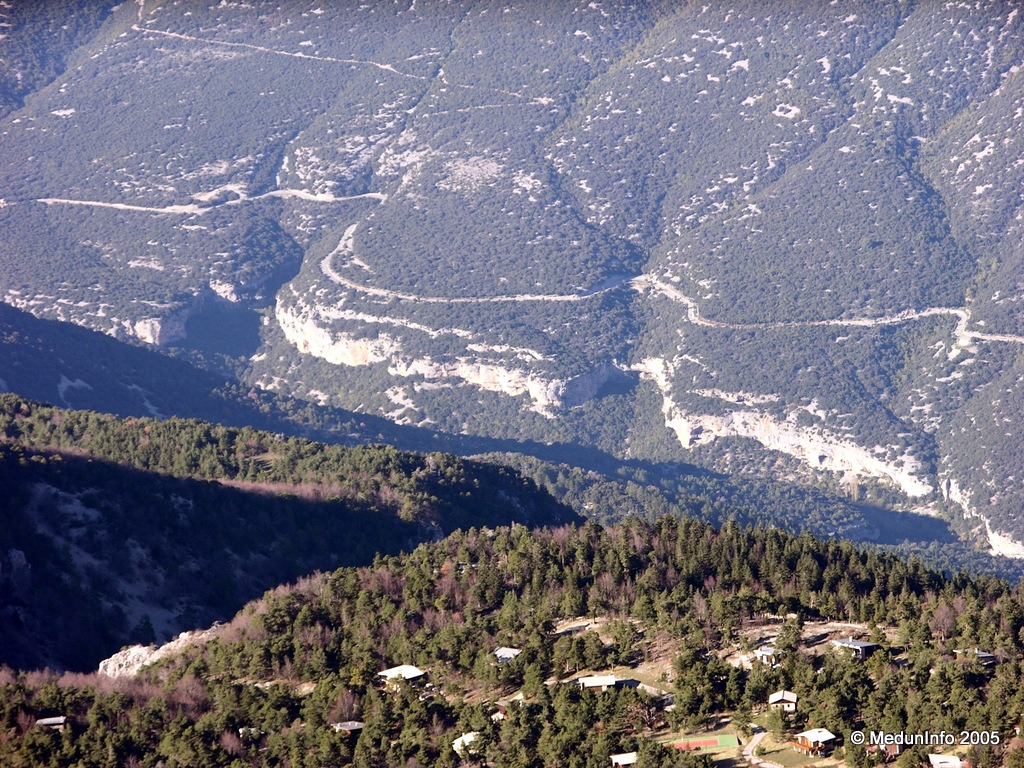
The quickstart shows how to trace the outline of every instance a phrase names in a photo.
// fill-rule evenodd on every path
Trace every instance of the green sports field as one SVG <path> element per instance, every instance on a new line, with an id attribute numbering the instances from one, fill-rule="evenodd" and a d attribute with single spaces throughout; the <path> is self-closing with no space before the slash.
<path id="1" fill-rule="evenodd" d="M 734 734 L 723 734 L 721 735 L 702 735 L 666 741 L 664 743 L 682 751 L 699 750 L 712 750 L 739 747 L 738 737 Z"/>

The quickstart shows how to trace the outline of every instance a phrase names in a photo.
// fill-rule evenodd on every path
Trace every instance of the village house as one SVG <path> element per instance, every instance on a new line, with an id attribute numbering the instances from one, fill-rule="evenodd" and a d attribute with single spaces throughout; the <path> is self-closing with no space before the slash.
<path id="1" fill-rule="evenodd" d="M 836 736 L 826 729 L 822 728 L 816 728 L 797 734 L 794 741 L 790 743 L 796 751 L 806 755 L 816 757 L 830 753 L 833 748 Z"/>
<path id="2" fill-rule="evenodd" d="M 581 677 L 574 681 L 584 690 L 595 690 L 602 692 L 612 689 L 633 688 L 637 688 L 640 684 L 638 680 L 618 678 L 613 675 L 604 675 L 600 676 L 593 676 Z"/>
<path id="3" fill-rule="evenodd" d="M 995 666 L 997 659 L 994 654 L 976 648 L 974 649 L 954 649 L 953 654 L 958 657 L 969 658 L 975 658 L 982 666 L 989 667 Z"/>
<path id="4" fill-rule="evenodd" d="M 336 732 L 343 733 L 350 736 L 362 730 L 366 725 L 360 721 L 341 721 L 343 722 L 329 723 L 330 727 Z"/>
<path id="5" fill-rule="evenodd" d="M 42 727 L 49 728 L 54 730 L 63 731 L 68 724 L 68 718 L 65 716 L 56 716 L 54 717 L 50 717 L 37 719 L 35 725 Z"/>
<path id="6" fill-rule="evenodd" d="M 455 739 L 453 743 L 453 749 L 459 757 L 464 759 L 471 755 L 475 754 L 479 751 L 471 745 L 477 741 L 480 736 L 480 732 L 468 732 Z"/>
<path id="7" fill-rule="evenodd" d="M 756 662 L 761 665 L 766 667 L 773 668 L 779 666 L 779 655 L 777 649 L 772 645 L 766 645 L 760 647 L 754 651 L 754 657 Z"/>
<path id="8" fill-rule="evenodd" d="M 964 768 L 964 763 L 961 758 L 954 755 L 928 754 L 930 768 Z"/>
<path id="9" fill-rule="evenodd" d="M 611 762 L 612 766 L 624 766 L 636 764 L 638 757 L 638 753 L 634 751 L 634 752 L 623 753 L 611 755 Z"/>
<path id="10" fill-rule="evenodd" d="M 521 654 L 521 649 L 505 647 L 498 647 L 493 653 L 499 664 L 504 664 L 511 661 Z"/>
<path id="11" fill-rule="evenodd" d="M 870 657 L 880 646 L 876 643 L 868 642 L 850 638 L 842 638 L 832 641 L 832 645 L 842 650 L 851 654 L 856 660 L 863 661 Z"/>
<path id="12" fill-rule="evenodd" d="M 870 745 L 865 748 L 866 753 L 870 755 L 874 755 L 880 752 L 885 763 L 890 763 L 897 759 L 905 750 L 905 746 L 901 744 L 889 744 L 882 746 L 874 745 Z"/>
<path id="13" fill-rule="evenodd" d="M 378 676 L 384 679 L 386 687 L 395 689 L 403 680 L 415 685 L 421 683 L 425 680 L 425 672 L 412 665 L 401 665 L 381 671 Z"/>
<path id="14" fill-rule="evenodd" d="M 497 710 L 490 715 L 490 719 L 494 722 L 500 722 L 506 719 L 508 708 L 514 704 L 521 704 L 524 700 L 524 696 L 521 692 L 507 700 L 499 700 L 495 702 Z"/>
<path id="15" fill-rule="evenodd" d="M 782 690 L 771 694 L 768 699 L 768 705 L 770 709 L 780 709 L 786 713 L 796 712 L 797 696 L 793 692 Z"/>

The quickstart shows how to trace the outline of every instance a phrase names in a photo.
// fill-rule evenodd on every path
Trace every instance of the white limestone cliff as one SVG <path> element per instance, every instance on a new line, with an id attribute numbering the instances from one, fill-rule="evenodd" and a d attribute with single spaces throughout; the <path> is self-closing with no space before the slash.
<path id="1" fill-rule="evenodd" d="M 390 335 L 381 333 L 374 337 L 356 338 L 344 333 L 333 333 L 318 325 L 312 314 L 289 308 L 278 302 L 275 312 L 276 319 L 285 336 L 300 352 L 315 356 L 335 365 L 365 366 L 386 361 L 401 350 L 400 342 Z"/>
<path id="2" fill-rule="evenodd" d="M 994 530 L 989 520 L 976 510 L 971 501 L 970 495 L 961 488 L 955 479 L 948 478 L 941 485 L 941 491 L 944 498 L 960 507 L 967 518 L 976 518 L 982 521 L 989 543 L 991 554 L 1014 558 L 1024 558 L 1024 544 L 1005 534 Z"/>
<path id="3" fill-rule="evenodd" d="M 156 346 L 163 346 L 182 339 L 186 337 L 185 323 L 191 311 L 187 309 L 160 317 L 147 318 L 133 322 L 125 321 L 126 330 L 132 335 L 144 342 Z"/>
<path id="4" fill-rule="evenodd" d="M 908 454 L 891 461 L 881 458 L 870 449 L 820 427 L 801 426 L 794 418 L 781 418 L 771 413 L 747 407 L 726 410 L 724 414 L 689 413 L 677 406 L 672 397 L 671 384 L 672 365 L 659 358 L 650 358 L 633 367 L 636 371 L 652 379 L 662 393 L 665 425 L 674 431 L 682 447 L 689 449 L 723 437 L 744 437 L 754 439 L 766 448 L 792 456 L 812 468 L 844 473 L 848 475 L 874 477 L 889 481 L 910 497 L 917 498 L 930 494 L 933 490 L 932 485 L 920 476 L 921 462 Z M 752 402 L 750 396 L 720 398 L 731 404 Z M 769 402 L 772 398 L 761 398 L 759 402 Z"/>
<path id="5" fill-rule="evenodd" d="M 110 657 L 100 662 L 98 669 L 99 674 L 114 678 L 125 677 L 133 677 L 145 667 L 184 650 L 190 646 L 206 642 L 214 637 L 215 631 L 210 630 L 183 632 L 174 639 L 160 646 L 149 645 L 149 646 L 136 645 L 125 647 Z"/>
<path id="6" fill-rule="evenodd" d="M 615 369 L 611 362 L 606 362 L 581 375 L 562 378 L 510 364 L 509 357 L 522 360 L 525 350 L 470 344 L 465 345 L 466 354 L 440 360 L 428 356 L 416 357 L 404 355 L 400 340 L 386 333 L 356 339 L 348 333 L 329 330 L 319 322 L 337 317 L 352 318 L 335 310 L 319 310 L 300 304 L 286 306 L 279 301 L 275 311 L 277 321 L 285 336 L 300 352 L 317 357 L 333 364 L 357 367 L 387 362 L 387 372 L 394 377 L 405 378 L 420 377 L 429 381 L 454 381 L 511 397 L 528 396 L 533 411 L 553 419 L 556 409 L 579 405 L 591 399 Z M 405 326 L 433 337 L 441 333 L 408 322 Z M 445 328 L 444 333 L 462 337 L 464 332 Z M 534 353 L 534 359 L 543 357 L 538 353 Z"/>

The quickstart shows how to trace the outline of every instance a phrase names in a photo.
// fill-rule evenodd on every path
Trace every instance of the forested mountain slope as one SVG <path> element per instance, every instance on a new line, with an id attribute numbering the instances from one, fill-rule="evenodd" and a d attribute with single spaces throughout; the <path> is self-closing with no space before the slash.
<path id="1" fill-rule="evenodd" d="M 1022 390 L 1019 116 L 1024 96 L 1024 23 L 1015 2 L 790 2 L 780 0 L 692 3 L 445 2 L 190 4 L 145 0 L 84 12 L 45 2 L 34 13 L 43 20 L 70 17 L 65 34 L 34 37 L 46 56 L 10 55 L 2 83 L 20 82 L 0 119 L 0 296 L 14 307 L 160 346 L 200 348 L 247 385 L 459 435 L 578 444 L 627 458 L 695 463 L 720 470 L 826 483 L 856 497 L 881 484 L 904 494 L 898 505 L 934 513 L 946 503 L 978 521 L 995 547 L 1024 554 L 1024 455 L 1015 424 Z M 24 51 L 29 27 L 10 27 L 0 51 Z"/>
<path id="2" fill-rule="evenodd" d="M 90 412 L 53 409 L 9 395 L 0 395 L 0 608 L 0 663 L 85 669 L 128 642 L 148 642 L 225 618 L 262 591 L 317 570 L 371 562 L 378 553 L 393 553 L 472 525 L 547 525 L 580 519 L 513 470 L 439 454 L 415 455 L 380 446 L 348 448 L 320 444 L 251 429 L 234 429 L 191 420 L 119 419 Z"/>
<path id="3" fill-rule="evenodd" d="M 62 766 L 108 762 L 141 766 L 290 765 L 295 768 L 329 765 L 530 768 L 559 765 L 599 768 L 614 754 L 638 750 L 640 767 L 710 767 L 708 754 L 683 754 L 669 745 L 680 734 L 712 728 L 712 734 L 739 732 L 772 691 L 789 690 L 799 697 L 795 713 L 768 723 L 779 742 L 805 727 L 827 728 L 842 741 L 829 765 L 869 766 L 877 763 L 850 736 L 855 730 L 914 734 L 971 731 L 990 735 L 984 742 L 956 750 L 978 766 L 1019 765 L 1021 744 L 1013 735 L 1022 708 L 1022 595 L 996 579 L 945 578 L 914 563 L 804 536 L 665 518 L 650 525 L 635 520 L 605 529 L 592 524 L 529 532 L 525 527 L 465 530 L 404 555 L 312 577 L 265 594 L 228 623 L 203 634 L 134 677 L 15 675 L 0 670 L 0 716 L 9 724 L 0 759 L 12 765 Z M 855 661 L 828 641 L 853 632 L 879 646 L 866 662 Z M 385 686 L 380 671 L 411 664 L 426 676 Z M 751 665 L 752 650 L 770 638 L 779 663 Z M 581 681 L 595 673 L 614 676 L 625 684 L 587 691 Z M 915 747 L 899 763 L 920 766 L 938 746 Z M 34 723 L 57 712 L 69 719 L 62 734 Z M 460 757 L 452 746 L 464 733 L 477 733 L 472 752 Z M 503 645 L 521 653 L 500 665 L 493 651 Z M 994 663 L 987 666 L 963 648 L 987 648 Z"/>

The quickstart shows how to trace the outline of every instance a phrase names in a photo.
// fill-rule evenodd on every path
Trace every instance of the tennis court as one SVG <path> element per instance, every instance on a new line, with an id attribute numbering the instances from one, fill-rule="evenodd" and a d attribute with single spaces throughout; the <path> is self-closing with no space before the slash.
<path id="1" fill-rule="evenodd" d="M 681 739 L 670 742 L 668 744 L 679 750 L 686 751 L 706 749 L 715 749 L 733 747 L 739 747 L 738 737 L 733 734 L 724 734 L 719 736 L 705 736 Z"/>

